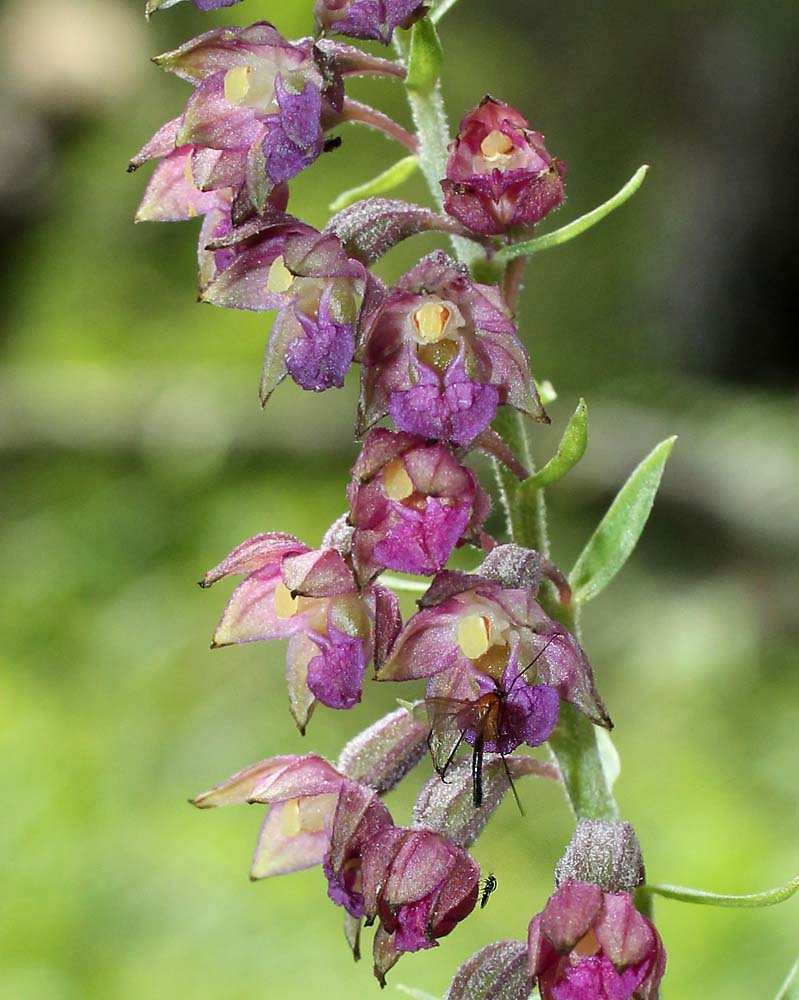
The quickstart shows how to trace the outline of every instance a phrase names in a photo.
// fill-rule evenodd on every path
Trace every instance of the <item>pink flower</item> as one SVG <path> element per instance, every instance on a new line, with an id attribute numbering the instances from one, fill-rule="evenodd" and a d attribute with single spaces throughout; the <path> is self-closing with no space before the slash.
<path id="1" fill-rule="evenodd" d="M 528 945 L 531 975 L 538 984 L 543 1000 L 655 1000 L 665 967 L 666 957 L 662 942 L 653 924 L 637 910 L 629 892 L 606 892 L 598 885 L 569 879 L 551 896 L 542 912 L 533 918 L 529 928 Z"/>
<path id="2" fill-rule="evenodd" d="M 454 548 L 468 539 L 480 543 L 482 525 L 490 509 L 490 500 L 471 470 L 461 465 L 444 445 L 428 442 L 414 435 L 378 428 L 369 432 L 353 471 L 353 478 L 348 490 L 350 505 L 349 521 L 354 528 L 353 553 L 361 580 L 368 581 L 385 568 L 418 575 L 433 575 L 444 567 Z"/>
<path id="3" fill-rule="evenodd" d="M 397 598 L 388 590 L 374 583 L 361 592 L 344 557 L 334 548 L 312 550 L 291 535 L 267 532 L 241 543 L 225 560 L 207 573 L 201 585 L 206 587 L 231 574 L 247 574 L 232 594 L 214 633 L 212 647 L 272 639 L 288 638 L 287 673 L 291 710 L 300 729 L 304 731 L 316 700 L 332 708 L 350 708 L 360 701 L 362 681 L 367 663 L 377 656 L 378 663 L 389 650 L 400 624 Z"/>

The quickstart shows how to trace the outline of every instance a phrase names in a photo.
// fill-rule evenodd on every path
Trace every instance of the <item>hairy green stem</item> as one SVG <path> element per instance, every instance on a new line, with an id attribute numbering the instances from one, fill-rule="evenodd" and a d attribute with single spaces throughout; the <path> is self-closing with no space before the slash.
<path id="1" fill-rule="evenodd" d="M 550 749 L 561 771 L 565 793 L 576 818 L 618 820 L 618 809 L 604 771 L 593 724 L 571 704 L 562 702 L 558 724 L 549 741 Z M 532 497 L 520 488 L 517 479 L 495 461 L 494 466 L 501 502 L 506 515 L 509 537 L 517 544 L 534 549 L 549 558 L 550 552 L 545 493 L 545 489 L 537 489 Z M 498 414 L 495 424 L 497 430 L 533 474 L 535 469 L 528 436 L 527 419 L 523 414 L 505 407 Z M 580 637 L 575 605 L 565 605 L 558 601 L 551 586 L 544 585 L 538 598 L 548 613 Z M 521 284 L 522 268 L 518 261 L 513 261 L 503 283 L 512 296 L 511 308 L 515 309 L 515 299 Z"/>

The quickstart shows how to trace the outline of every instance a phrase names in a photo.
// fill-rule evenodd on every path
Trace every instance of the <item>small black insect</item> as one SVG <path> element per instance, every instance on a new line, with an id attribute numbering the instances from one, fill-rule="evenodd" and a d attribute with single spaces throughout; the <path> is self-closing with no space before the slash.
<path id="1" fill-rule="evenodd" d="M 498 883 L 496 878 L 493 873 L 490 873 L 485 880 L 482 889 L 480 900 L 480 909 L 485 908 L 488 902 L 490 895 L 496 890 Z"/>

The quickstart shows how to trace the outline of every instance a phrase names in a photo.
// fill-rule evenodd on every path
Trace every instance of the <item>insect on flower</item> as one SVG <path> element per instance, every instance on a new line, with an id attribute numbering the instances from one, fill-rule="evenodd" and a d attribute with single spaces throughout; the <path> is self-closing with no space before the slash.
<path id="1" fill-rule="evenodd" d="M 481 888 L 480 907 L 482 910 L 487 905 L 490 895 L 497 889 L 498 882 L 494 874 L 490 873 L 484 881 Z"/>
<path id="2" fill-rule="evenodd" d="M 548 739 L 557 721 L 560 700 L 555 688 L 545 684 L 519 683 L 552 643 L 551 639 L 522 671 L 518 671 L 515 650 L 505 667 L 500 681 L 488 675 L 478 674 L 477 686 L 491 686 L 474 700 L 431 696 L 425 701 L 430 727 L 428 746 L 434 766 L 442 781 L 446 782 L 446 774 L 464 741 L 472 747 L 471 774 L 474 807 L 479 808 L 483 801 L 483 784 L 482 773 L 484 752 L 498 753 L 501 757 L 507 778 L 520 812 L 524 814 L 505 757 L 524 742 L 533 747 L 539 745 Z"/>

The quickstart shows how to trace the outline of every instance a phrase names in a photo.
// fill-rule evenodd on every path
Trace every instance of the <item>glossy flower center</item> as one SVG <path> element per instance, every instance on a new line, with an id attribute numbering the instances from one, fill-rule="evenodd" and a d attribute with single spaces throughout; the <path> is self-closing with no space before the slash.
<path id="1" fill-rule="evenodd" d="M 292 617 L 298 612 L 299 601 L 298 597 L 292 595 L 289 590 L 281 580 L 277 585 L 274 592 L 274 602 L 275 612 L 278 618 L 283 619 L 287 619 Z"/>
<path id="2" fill-rule="evenodd" d="M 514 145 L 512 139 L 505 133 L 495 129 L 490 132 L 483 140 L 480 145 L 480 149 L 484 158 L 490 162 L 500 161 L 508 157 L 514 151 Z"/>
<path id="3" fill-rule="evenodd" d="M 303 832 L 310 833 L 317 833 L 324 829 L 330 815 L 333 802 L 337 797 L 333 794 L 321 794 L 323 795 L 308 796 L 290 800 L 284 804 L 280 819 L 281 831 L 287 837 L 295 836 Z"/>
<path id="4" fill-rule="evenodd" d="M 437 343 L 447 335 L 447 329 L 453 312 L 443 303 L 430 301 L 425 303 L 413 313 L 413 324 L 419 340 L 424 343 L 429 344 Z"/>
<path id="5" fill-rule="evenodd" d="M 572 956 L 581 959 L 593 956 L 600 950 L 600 944 L 593 929 L 590 929 L 577 943 L 572 950 Z"/>
<path id="6" fill-rule="evenodd" d="M 406 470 L 402 458 L 396 458 L 386 465 L 383 472 L 383 485 L 388 498 L 395 501 L 401 501 L 406 499 L 414 493 L 414 485 Z"/>
<path id="7" fill-rule="evenodd" d="M 458 621 L 457 630 L 457 641 L 463 655 L 472 660 L 478 659 L 487 652 L 491 644 L 490 638 L 491 628 L 490 619 L 484 615 L 473 614 L 464 616 Z"/>
<path id="8" fill-rule="evenodd" d="M 266 290 L 271 293 L 280 294 L 286 292 L 295 281 L 295 277 L 285 265 L 284 259 L 282 255 L 277 257 L 270 267 L 267 279 Z"/>
<path id="9" fill-rule="evenodd" d="M 274 85 L 276 69 L 271 63 L 266 62 L 256 67 L 246 65 L 233 67 L 224 74 L 224 96 L 230 105 L 253 107 L 264 111 L 273 102 L 275 94 Z"/>

